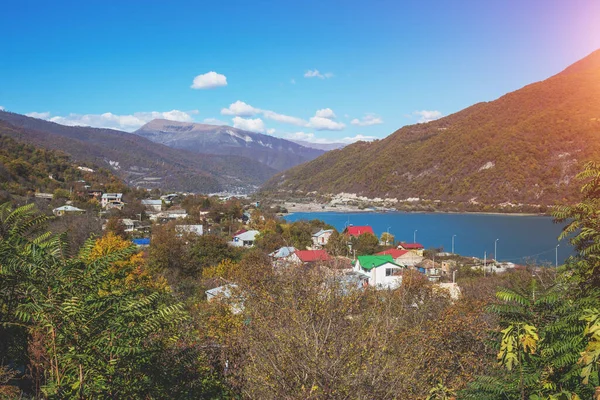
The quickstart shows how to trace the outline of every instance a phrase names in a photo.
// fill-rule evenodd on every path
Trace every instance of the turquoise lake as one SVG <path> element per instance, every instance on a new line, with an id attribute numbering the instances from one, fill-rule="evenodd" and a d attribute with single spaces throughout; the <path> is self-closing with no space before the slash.
<path id="1" fill-rule="evenodd" d="M 553 223 L 552 217 L 544 216 L 502 215 L 491 214 L 415 213 L 392 212 L 386 213 L 362 212 L 356 213 L 306 212 L 287 214 L 283 219 L 290 221 L 319 219 L 335 227 L 338 231 L 342 231 L 348 224 L 357 225 L 370 225 L 378 236 L 387 231 L 395 236 L 396 241 L 411 242 L 415 239 L 427 248 L 442 247 L 449 253 L 452 249 L 452 238 L 454 234 L 454 252 L 466 256 L 472 256 L 483 258 L 486 251 L 488 258 L 494 258 L 494 249 L 496 244 L 498 260 L 524 264 L 531 263 L 554 265 L 558 254 L 558 264 L 563 263 L 566 258 L 573 254 L 573 249 L 567 241 L 558 242 L 558 237 L 564 225 Z"/>

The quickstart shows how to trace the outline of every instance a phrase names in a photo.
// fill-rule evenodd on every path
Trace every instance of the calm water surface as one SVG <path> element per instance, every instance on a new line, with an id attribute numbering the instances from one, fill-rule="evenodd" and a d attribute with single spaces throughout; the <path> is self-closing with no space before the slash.
<path id="1" fill-rule="evenodd" d="M 283 218 L 290 221 L 319 219 L 342 231 L 348 224 L 357 225 L 370 225 L 378 236 L 387 231 L 395 236 L 396 241 L 413 242 L 414 238 L 426 248 L 435 247 L 442 247 L 449 253 L 452 249 L 452 238 L 454 234 L 454 251 L 458 254 L 483 258 L 486 251 L 488 258 L 494 258 L 494 247 L 496 243 L 498 261 L 510 261 L 518 264 L 532 262 L 551 265 L 555 265 L 556 247 L 558 243 L 558 264 L 562 263 L 573 251 L 572 247 L 564 240 L 559 243 L 558 238 L 563 225 L 554 224 L 552 217 L 480 214 L 412 213 L 395 212 L 385 213 L 350 213 L 306 212 L 289 214 Z"/>

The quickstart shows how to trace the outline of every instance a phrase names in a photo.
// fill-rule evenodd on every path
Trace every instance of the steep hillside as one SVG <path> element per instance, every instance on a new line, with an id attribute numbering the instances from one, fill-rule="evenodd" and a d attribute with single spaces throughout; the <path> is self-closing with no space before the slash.
<path id="1" fill-rule="evenodd" d="M 372 143 L 358 143 L 329 152 L 313 161 L 275 176 L 263 188 L 264 193 L 317 192 L 321 194 L 354 193 L 368 197 L 381 197 L 402 199 L 415 198 L 463 202 L 468 201 L 490 204 L 500 204 L 505 202 L 535 204 L 551 204 L 556 201 L 573 200 L 578 194 L 572 178 L 586 160 L 600 160 L 600 49 L 548 80 L 529 85 L 494 101 L 476 104 L 452 115 L 432 122 L 403 127 L 386 138 Z"/>
<path id="2" fill-rule="evenodd" d="M 37 146 L 49 149 L 60 150 L 72 156 L 74 160 L 90 162 L 97 165 L 108 167 L 130 185 L 144 187 L 159 187 L 178 190 L 208 192 L 227 190 L 248 191 L 263 183 L 277 171 L 256 161 L 236 156 L 220 156 L 194 153 L 189 151 L 174 149 L 151 141 L 130 133 L 107 129 L 65 126 L 54 123 L 17 114 L 0 111 L 0 133 Z"/>
<path id="3" fill-rule="evenodd" d="M 42 149 L 0 134 L 0 192 L 5 191 L 12 194 L 24 195 L 28 192 L 47 192 L 52 193 L 57 189 L 71 189 L 81 183 L 82 179 L 93 188 L 124 186 L 117 178 L 106 169 L 99 169 L 93 165 L 75 165 L 68 156 L 62 152 Z M 1 197 L 6 197 L 3 192 Z"/>
<path id="4" fill-rule="evenodd" d="M 267 135 L 245 131 L 228 126 L 218 126 L 202 124 L 170 121 L 156 118 L 133 133 L 144 137 L 154 142 L 163 144 L 173 148 L 184 149 L 199 153 L 223 155 L 232 155 L 245 157 L 262 163 L 278 171 L 284 170 L 313 159 L 324 153 L 324 151 L 303 146 L 293 142 Z"/>

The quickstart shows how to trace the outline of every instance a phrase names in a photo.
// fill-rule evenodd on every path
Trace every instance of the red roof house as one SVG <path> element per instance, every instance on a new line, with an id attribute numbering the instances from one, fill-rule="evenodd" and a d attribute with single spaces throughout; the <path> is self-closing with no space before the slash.
<path id="1" fill-rule="evenodd" d="M 400 243 L 398 247 L 405 250 L 419 250 L 424 249 L 424 246 L 422 244 L 416 243 Z"/>
<path id="2" fill-rule="evenodd" d="M 395 259 L 396 259 L 408 253 L 409 253 L 409 251 L 400 249 L 393 248 L 376 253 L 376 255 L 390 255 Z"/>
<path id="3" fill-rule="evenodd" d="M 343 232 L 344 234 L 357 237 L 365 233 L 369 233 L 373 235 L 374 235 L 374 232 L 371 226 L 348 226 Z"/>
<path id="4" fill-rule="evenodd" d="M 329 261 L 330 257 L 328 253 L 324 250 L 296 250 L 294 254 L 295 254 L 302 263 L 316 262 L 321 261 Z"/>

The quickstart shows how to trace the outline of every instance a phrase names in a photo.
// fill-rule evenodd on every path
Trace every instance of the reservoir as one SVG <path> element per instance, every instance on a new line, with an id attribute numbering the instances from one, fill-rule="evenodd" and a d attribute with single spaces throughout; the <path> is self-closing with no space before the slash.
<path id="1" fill-rule="evenodd" d="M 411 243 L 415 240 L 426 248 L 441 248 L 450 253 L 454 236 L 454 252 L 461 255 L 483 258 L 485 253 L 488 258 L 495 258 L 494 254 L 496 249 L 498 260 L 522 264 L 555 265 L 557 254 L 559 266 L 573 253 L 573 248 L 565 239 L 559 243 L 558 239 L 564 224 L 555 224 L 552 217 L 546 216 L 513 215 L 505 214 L 448 213 L 362 212 L 351 213 L 319 212 L 299 212 L 284 216 L 285 220 L 290 221 L 319 219 L 333 226 L 341 233 L 347 225 L 370 225 L 378 237 L 387 231 L 395 237 L 396 242 L 403 241 Z"/>

